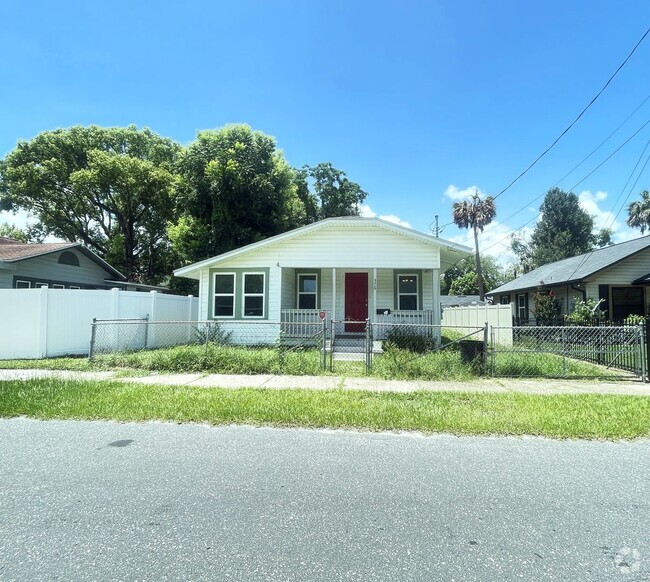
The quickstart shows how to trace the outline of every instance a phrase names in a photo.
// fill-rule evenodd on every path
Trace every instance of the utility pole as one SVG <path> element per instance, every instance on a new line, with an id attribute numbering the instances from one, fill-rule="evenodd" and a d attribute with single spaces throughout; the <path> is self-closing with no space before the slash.
<path id="1" fill-rule="evenodd" d="M 435 237 L 438 238 L 439 236 L 439 217 L 436 213 L 435 218 Z"/>

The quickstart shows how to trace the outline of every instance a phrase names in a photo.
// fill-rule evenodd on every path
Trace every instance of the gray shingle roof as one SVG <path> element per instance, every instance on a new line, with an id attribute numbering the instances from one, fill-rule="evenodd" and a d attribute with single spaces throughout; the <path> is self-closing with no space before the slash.
<path id="1" fill-rule="evenodd" d="M 584 254 L 544 265 L 505 284 L 487 293 L 489 295 L 547 286 L 559 285 L 579 281 L 632 255 L 650 246 L 650 235 L 603 248 Z"/>

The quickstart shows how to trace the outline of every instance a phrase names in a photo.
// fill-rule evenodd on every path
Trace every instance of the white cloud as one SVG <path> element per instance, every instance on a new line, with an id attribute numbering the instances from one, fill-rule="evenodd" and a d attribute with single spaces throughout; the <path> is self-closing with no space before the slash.
<path id="1" fill-rule="evenodd" d="M 485 193 L 481 189 L 476 186 L 471 186 L 462 190 L 451 183 L 444 192 L 444 196 L 450 199 L 455 201 L 464 200 L 469 198 L 476 193 L 481 197 L 485 197 Z"/>
<path id="2" fill-rule="evenodd" d="M 395 215 L 379 215 L 371 209 L 370 205 L 364 204 L 359 207 L 360 216 L 373 218 L 375 217 L 406 227 L 411 228 L 411 224 L 401 219 Z"/>

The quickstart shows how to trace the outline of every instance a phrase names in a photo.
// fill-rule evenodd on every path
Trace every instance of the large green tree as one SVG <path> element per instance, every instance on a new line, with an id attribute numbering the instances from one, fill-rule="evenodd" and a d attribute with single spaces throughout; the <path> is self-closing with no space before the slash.
<path id="1" fill-rule="evenodd" d="M 650 230 L 650 193 L 648 190 L 644 190 L 641 194 L 641 200 L 632 202 L 628 208 L 628 213 L 627 224 L 634 228 L 639 228 L 642 234 L 644 234 L 646 230 Z"/>
<path id="2" fill-rule="evenodd" d="M 173 196 L 176 182 L 174 169 L 181 147 L 171 140 L 162 137 L 147 129 L 140 130 L 135 127 L 111 128 L 75 126 L 71 128 L 44 132 L 29 141 L 20 142 L 0 163 L 0 209 L 10 210 L 27 209 L 38 219 L 36 230 L 45 235 L 53 235 L 67 241 L 80 241 L 125 274 L 129 280 L 155 284 L 167 277 L 174 263 L 165 226 L 173 217 Z"/>
<path id="3" fill-rule="evenodd" d="M 361 188 L 359 184 L 350 180 L 345 172 L 337 169 L 330 162 L 323 162 L 313 166 L 304 165 L 300 170 L 296 170 L 296 182 L 298 195 L 304 206 L 306 218 L 306 222 L 310 223 L 327 218 L 345 216 L 355 216 L 359 214 L 359 207 L 367 197 L 367 193 Z"/>
<path id="4" fill-rule="evenodd" d="M 287 164 L 281 152 L 276 149 L 275 139 L 246 125 L 230 125 L 221 129 L 200 131 L 195 141 L 187 147 L 181 159 L 182 193 L 179 197 L 178 218 L 169 225 L 168 233 L 186 263 L 219 254 L 282 232 L 306 222 L 305 208 L 297 193 L 294 170 Z"/>
<path id="5" fill-rule="evenodd" d="M 461 260 L 445 272 L 441 279 L 441 294 L 446 295 L 478 295 L 479 293 L 475 259 L 471 258 L 466 258 Z M 504 270 L 500 265 L 495 258 L 489 255 L 481 255 L 481 261 L 482 273 L 486 291 L 494 289 L 504 283 L 506 279 Z"/>
<path id="6" fill-rule="evenodd" d="M 479 251 L 478 236 L 478 232 L 483 230 L 496 216 L 496 209 L 493 197 L 489 196 L 482 200 L 476 192 L 470 199 L 459 202 L 453 204 L 453 221 L 459 228 L 471 228 L 474 236 L 475 250 L 475 259 L 478 289 L 480 300 L 484 299 L 485 288 Z"/>
<path id="7" fill-rule="evenodd" d="M 4 237 L 16 240 L 20 242 L 27 243 L 29 239 L 27 232 L 7 222 L 2 222 L 4 223 L 0 223 L 0 237 Z"/>
<path id="8" fill-rule="evenodd" d="M 517 236 L 512 238 L 512 249 L 518 257 L 525 272 L 545 264 L 553 262 L 588 252 L 594 249 L 611 244 L 611 231 L 607 229 L 595 230 L 593 217 L 580 206 L 577 194 L 565 192 L 558 188 L 552 188 L 547 193 L 540 207 L 541 217 L 532 233 L 529 241 Z"/>

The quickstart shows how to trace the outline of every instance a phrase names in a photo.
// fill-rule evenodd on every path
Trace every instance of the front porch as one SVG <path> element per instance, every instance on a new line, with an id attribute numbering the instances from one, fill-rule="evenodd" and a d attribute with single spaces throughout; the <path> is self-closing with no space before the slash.
<path id="1" fill-rule="evenodd" d="M 424 269 L 410 268 L 390 269 L 300 268 L 281 267 L 280 322 L 294 325 L 318 323 L 323 318 L 327 321 L 346 322 L 342 333 L 364 333 L 364 322 L 369 321 L 373 323 L 425 325 L 440 325 L 439 269 Z"/>

